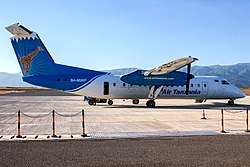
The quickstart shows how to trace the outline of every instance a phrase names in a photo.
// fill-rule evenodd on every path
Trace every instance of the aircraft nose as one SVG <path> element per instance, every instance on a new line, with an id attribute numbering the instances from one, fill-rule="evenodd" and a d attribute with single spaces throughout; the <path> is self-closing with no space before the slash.
<path id="1" fill-rule="evenodd" d="M 236 87 L 235 88 L 237 89 L 234 90 L 235 98 L 242 98 L 246 97 L 246 95 L 243 91 Z"/>
<path id="2" fill-rule="evenodd" d="M 242 90 L 241 92 L 241 98 L 247 97 L 246 96 L 246 95 Z"/>

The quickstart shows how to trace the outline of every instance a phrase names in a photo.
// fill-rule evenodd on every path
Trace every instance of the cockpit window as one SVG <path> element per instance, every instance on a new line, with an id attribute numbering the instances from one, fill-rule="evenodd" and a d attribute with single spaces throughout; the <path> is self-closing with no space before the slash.
<path id="1" fill-rule="evenodd" d="M 229 84 L 226 80 L 222 80 L 221 83 L 225 85 L 229 85 Z"/>
<path id="2" fill-rule="evenodd" d="M 214 80 L 214 82 L 219 82 L 219 80 Z"/>

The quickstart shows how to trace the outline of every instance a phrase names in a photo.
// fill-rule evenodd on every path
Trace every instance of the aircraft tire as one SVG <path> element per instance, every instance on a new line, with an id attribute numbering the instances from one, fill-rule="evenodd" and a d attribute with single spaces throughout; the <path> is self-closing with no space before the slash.
<path id="1" fill-rule="evenodd" d="M 139 104 L 139 99 L 133 99 L 132 103 L 135 104 Z"/>
<path id="2" fill-rule="evenodd" d="M 154 108 L 155 106 L 155 101 L 153 100 L 148 100 L 146 104 L 148 108 Z"/>
<path id="3" fill-rule="evenodd" d="M 88 104 L 90 105 L 94 105 L 94 101 L 92 100 L 88 100 Z"/>
<path id="4" fill-rule="evenodd" d="M 230 105 L 234 105 L 234 100 L 230 99 L 227 104 Z"/>
<path id="5" fill-rule="evenodd" d="M 111 105 L 113 105 L 113 101 L 112 100 L 108 100 L 108 104 Z"/>

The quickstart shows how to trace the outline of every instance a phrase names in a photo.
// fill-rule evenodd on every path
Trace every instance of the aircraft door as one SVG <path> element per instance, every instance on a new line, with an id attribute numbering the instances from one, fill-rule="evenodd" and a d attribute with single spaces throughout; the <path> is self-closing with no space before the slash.
<path id="1" fill-rule="evenodd" d="M 103 94 L 105 95 L 109 95 L 109 82 L 104 82 L 104 86 L 103 84 L 104 88 L 103 91 L 104 89 Z"/>
<path id="2" fill-rule="evenodd" d="M 208 93 L 208 83 L 206 82 L 202 82 L 202 93 L 203 95 L 207 95 Z"/>

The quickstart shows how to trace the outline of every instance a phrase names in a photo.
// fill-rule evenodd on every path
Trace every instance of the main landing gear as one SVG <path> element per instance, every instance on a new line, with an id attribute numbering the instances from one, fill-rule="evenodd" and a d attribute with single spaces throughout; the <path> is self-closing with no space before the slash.
<path id="1" fill-rule="evenodd" d="M 154 100 L 149 100 L 146 102 L 146 106 L 149 108 L 154 108 L 156 103 L 155 102 Z"/>
<path id="2" fill-rule="evenodd" d="M 156 104 L 155 101 L 155 100 L 159 95 L 160 91 L 162 90 L 163 86 L 153 86 L 150 88 L 150 92 L 148 96 L 149 99 L 151 99 L 146 102 L 146 106 L 149 108 L 154 108 Z"/>
<path id="3" fill-rule="evenodd" d="M 132 103 L 135 104 L 139 104 L 139 99 L 133 99 Z"/>

